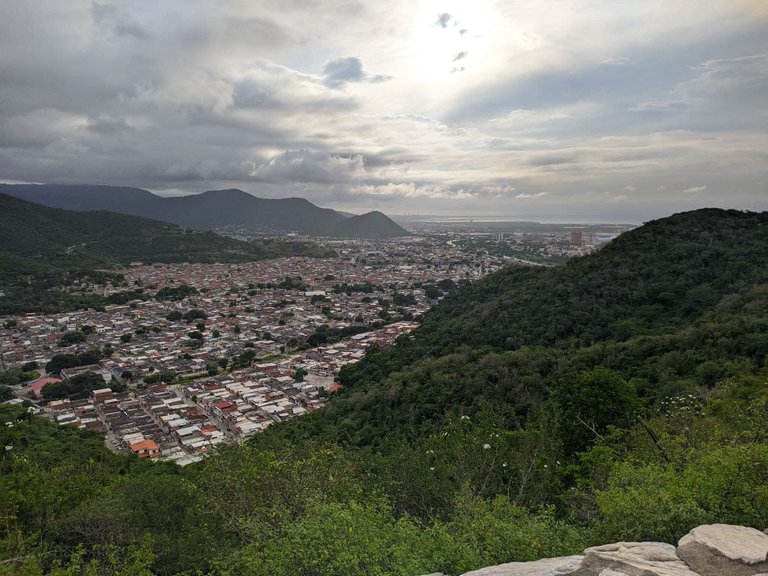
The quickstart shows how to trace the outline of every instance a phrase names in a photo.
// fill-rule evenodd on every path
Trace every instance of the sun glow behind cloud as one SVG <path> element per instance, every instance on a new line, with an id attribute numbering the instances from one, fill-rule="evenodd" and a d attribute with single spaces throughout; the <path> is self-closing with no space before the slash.
<path id="1" fill-rule="evenodd" d="M 499 15 L 494 5 L 486 0 L 477 0 L 471 3 L 459 0 L 431 0 L 420 4 L 413 17 L 411 37 L 413 58 L 412 75 L 426 82 L 445 82 L 462 79 L 450 77 L 457 74 L 478 72 L 484 68 L 494 45 L 500 39 L 501 33 Z"/>

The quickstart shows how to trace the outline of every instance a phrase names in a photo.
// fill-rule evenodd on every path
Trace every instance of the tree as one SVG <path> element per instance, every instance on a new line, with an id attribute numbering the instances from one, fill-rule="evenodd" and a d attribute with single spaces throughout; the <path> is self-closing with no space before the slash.
<path id="1" fill-rule="evenodd" d="M 301 368 L 299 368 L 295 371 L 294 378 L 295 382 L 303 382 L 305 377 L 308 373 L 305 369 Z"/>
<path id="2" fill-rule="evenodd" d="M 557 401 L 561 408 L 564 431 L 563 438 L 573 453 L 584 449 L 597 438 L 606 433 L 609 426 L 625 427 L 630 424 L 639 404 L 636 391 L 633 385 L 626 381 L 617 373 L 606 368 L 599 367 L 587 372 L 583 372 L 574 376 L 564 379 L 556 393 Z"/>
<path id="3" fill-rule="evenodd" d="M 431 285 L 424 287 L 425 296 L 430 300 L 434 300 L 440 298 L 443 294 L 441 290 L 435 286 Z"/>
<path id="4" fill-rule="evenodd" d="M 14 396 L 13 390 L 8 386 L 0 385 L 0 402 L 4 402 L 13 398 Z"/>
<path id="5" fill-rule="evenodd" d="M 76 367 L 81 365 L 79 357 L 73 354 L 58 354 L 53 356 L 51 360 L 46 364 L 45 369 L 48 374 L 57 374 L 63 369 Z"/>
<path id="6" fill-rule="evenodd" d="M 86 341 L 86 335 L 82 332 L 68 332 L 63 334 L 59 341 L 58 346 L 61 347 L 67 347 L 79 343 Z"/>
<path id="7" fill-rule="evenodd" d="M 106 383 L 104 379 L 101 375 L 90 372 L 84 372 L 61 382 L 46 384 L 42 389 L 41 393 L 44 400 L 49 401 L 61 399 L 81 399 L 89 397 L 94 390 L 106 387 Z"/>
<path id="8" fill-rule="evenodd" d="M 198 309 L 192 309 L 183 314 L 183 319 L 188 322 L 191 322 L 195 320 L 204 320 L 207 318 L 207 314 L 203 311 Z"/>

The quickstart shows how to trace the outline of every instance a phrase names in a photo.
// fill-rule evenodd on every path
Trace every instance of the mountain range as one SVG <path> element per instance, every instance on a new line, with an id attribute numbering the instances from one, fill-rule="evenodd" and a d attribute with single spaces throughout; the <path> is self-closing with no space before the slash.
<path id="1" fill-rule="evenodd" d="M 0 184 L 0 192 L 50 207 L 81 211 L 108 211 L 158 220 L 197 230 L 245 230 L 258 233 L 296 233 L 317 236 L 385 239 L 408 235 L 407 231 L 379 211 L 356 216 L 317 206 L 302 198 L 266 199 L 257 197 L 237 189 L 214 190 L 195 195 L 172 197 L 162 197 L 140 188 L 91 185 Z"/>

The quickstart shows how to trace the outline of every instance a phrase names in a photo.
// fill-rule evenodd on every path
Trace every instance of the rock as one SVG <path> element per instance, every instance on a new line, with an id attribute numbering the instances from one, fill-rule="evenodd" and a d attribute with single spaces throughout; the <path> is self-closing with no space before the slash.
<path id="1" fill-rule="evenodd" d="M 635 543 L 628 543 L 622 542 L 586 549 L 583 566 L 586 574 L 598 576 L 612 576 L 616 574 L 623 576 L 698 576 L 677 556 L 674 545 L 653 542 Z"/>
<path id="2" fill-rule="evenodd" d="M 768 535 L 753 528 L 720 524 L 698 526 L 692 530 L 678 542 L 677 555 L 703 576 L 754 576 L 768 572 Z"/>
<path id="3" fill-rule="evenodd" d="M 467 572 L 461 576 L 590 576 L 587 572 L 581 571 L 584 556 L 565 557 L 545 559 L 531 562 L 514 562 Z"/>

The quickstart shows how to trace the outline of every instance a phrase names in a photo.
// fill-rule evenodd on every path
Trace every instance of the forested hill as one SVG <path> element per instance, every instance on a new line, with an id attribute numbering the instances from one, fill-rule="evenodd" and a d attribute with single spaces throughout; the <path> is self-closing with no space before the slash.
<path id="1" fill-rule="evenodd" d="M 542 400 L 550 391 L 550 385 L 527 386 L 523 381 L 530 378 L 521 367 L 493 369 L 520 374 L 519 378 L 487 374 L 482 367 L 488 353 L 548 347 L 545 362 L 552 362 L 557 355 L 552 349 L 580 351 L 586 361 L 598 346 L 682 334 L 722 303 L 768 280 L 768 214 L 704 209 L 655 220 L 618 238 L 598 252 L 552 268 L 508 268 L 448 296 L 427 315 L 421 327 L 408 337 L 401 338 L 391 350 L 370 352 L 362 362 L 342 371 L 341 379 L 346 388 L 345 396 L 317 417 L 339 434 L 338 423 L 359 423 L 362 429 L 351 433 L 356 442 L 380 436 L 396 424 L 420 425 L 443 418 L 444 412 L 488 401 L 510 400 L 517 411 L 526 398 L 511 398 L 522 389 Z M 389 417 L 375 406 L 392 406 Z M 478 373 L 472 378 L 459 375 L 463 371 Z M 640 386 L 645 393 L 652 385 L 647 382 Z"/>
<path id="2" fill-rule="evenodd" d="M 57 306 L 47 289 L 64 286 L 73 276 L 94 275 L 93 270 L 137 261 L 150 262 L 240 262 L 284 256 L 329 256 L 333 253 L 315 244 L 277 241 L 245 242 L 228 238 L 209 232 L 189 231 L 172 224 L 131 216 L 106 212 L 77 212 L 47 207 L 0 194 L 0 286 L 8 295 L 0 301 L 0 314 L 41 310 L 53 311 Z M 60 292 L 64 308 L 71 298 Z"/>
<path id="3" fill-rule="evenodd" d="M 128 263 L 132 261 L 161 262 L 237 262 L 289 255 L 327 255 L 320 247 L 307 243 L 282 243 L 245 242 L 224 237 L 210 232 L 191 231 L 172 224 L 133 216 L 108 212 L 79 212 L 50 208 L 0 194 L 0 249 L 5 252 L 34 258 L 40 261 L 56 261 L 65 258 L 104 265 L 110 263 Z"/>
<path id="4" fill-rule="evenodd" d="M 487 344 L 500 349 L 515 349 L 525 345 L 581 345 L 607 338 L 625 339 L 632 335 L 657 333 L 684 326 L 709 309 L 727 294 L 739 291 L 768 277 L 768 213 L 751 213 L 706 209 L 679 214 L 652 222 L 621 236 L 593 255 L 572 260 L 561 268 L 509 268 L 447 298 L 429 318 L 415 339 L 418 344 L 426 344 L 432 352 L 445 352 L 465 345 L 474 346 Z"/>

